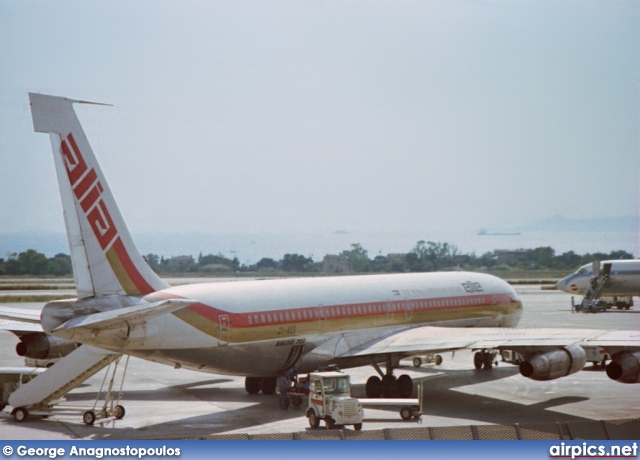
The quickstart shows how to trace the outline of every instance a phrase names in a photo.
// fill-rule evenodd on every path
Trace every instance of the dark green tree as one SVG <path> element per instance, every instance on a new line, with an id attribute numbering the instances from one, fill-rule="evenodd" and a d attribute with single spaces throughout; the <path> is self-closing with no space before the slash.
<path id="1" fill-rule="evenodd" d="M 62 276 L 72 274 L 72 265 L 70 256 L 65 254 L 59 253 L 49 260 L 49 273 L 56 276 Z"/>
<path id="2" fill-rule="evenodd" d="M 281 262 L 282 270 L 289 272 L 310 272 L 314 270 L 314 264 L 312 259 L 303 256 L 298 254 L 285 254 Z"/>
<path id="3" fill-rule="evenodd" d="M 18 258 L 19 268 L 19 274 L 40 275 L 45 275 L 49 273 L 49 259 L 43 254 L 32 249 L 31 249 L 19 254 Z"/>
<path id="4" fill-rule="evenodd" d="M 340 257 L 347 262 L 350 267 L 354 272 L 363 273 L 369 271 L 371 262 L 368 257 L 368 252 L 358 243 L 354 244 L 351 244 L 351 250 L 345 250 L 340 253 Z"/>

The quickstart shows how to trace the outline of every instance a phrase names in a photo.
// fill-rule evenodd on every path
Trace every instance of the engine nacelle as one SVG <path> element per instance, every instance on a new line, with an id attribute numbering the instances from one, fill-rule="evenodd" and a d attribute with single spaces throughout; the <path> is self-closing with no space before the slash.
<path id="1" fill-rule="evenodd" d="M 561 349 L 545 352 L 541 352 L 528 356 L 526 360 L 520 364 L 519 368 L 521 375 L 535 380 L 542 381 L 551 380 L 578 372 L 583 368 L 586 362 L 586 354 L 583 348 L 577 345 L 571 345 Z"/>
<path id="2" fill-rule="evenodd" d="M 38 333 L 21 337 L 21 342 L 16 345 L 16 354 L 27 358 L 44 360 L 63 357 L 75 350 L 76 346 L 74 342 L 53 336 L 49 336 L 43 333 Z"/>
<path id="3" fill-rule="evenodd" d="M 606 369 L 607 376 L 612 379 L 622 383 L 640 383 L 640 351 L 628 352 L 630 351 L 623 351 L 612 356 L 612 360 L 609 364 Z"/>

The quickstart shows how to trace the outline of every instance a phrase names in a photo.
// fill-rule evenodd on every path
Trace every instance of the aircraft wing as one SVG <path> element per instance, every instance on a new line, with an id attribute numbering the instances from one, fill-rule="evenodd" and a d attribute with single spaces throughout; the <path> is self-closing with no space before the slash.
<path id="1" fill-rule="evenodd" d="M 40 316 L 41 312 L 37 310 L 20 309 L 7 307 L 0 307 L 0 319 L 4 319 L 23 322 L 30 323 L 35 323 L 40 324 Z"/>
<path id="2" fill-rule="evenodd" d="M 409 356 L 422 353 L 443 352 L 464 349 L 505 349 L 517 351 L 522 353 L 551 350 L 570 345 L 579 345 L 585 348 L 598 346 L 606 349 L 611 354 L 624 350 L 640 350 L 640 331 L 617 331 L 574 329 L 549 329 L 545 328 L 533 329 L 490 328 L 448 328 L 425 326 L 402 331 L 371 341 L 337 356 L 338 360 L 369 356 L 373 357 L 394 354 Z"/>

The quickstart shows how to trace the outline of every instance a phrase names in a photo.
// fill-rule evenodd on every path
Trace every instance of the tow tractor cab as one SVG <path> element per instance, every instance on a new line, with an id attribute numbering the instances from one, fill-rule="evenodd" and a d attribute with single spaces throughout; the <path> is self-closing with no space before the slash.
<path id="1" fill-rule="evenodd" d="M 323 419 L 328 429 L 332 429 L 338 425 L 353 425 L 355 430 L 361 430 L 364 413 L 361 405 L 357 399 L 350 396 L 350 377 L 342 372 L 333 371 L 329 372 L 318 372 L 309 374 L 310 386 L 309 403 L 306 415 L 312 428 L 317 428 Z"/>

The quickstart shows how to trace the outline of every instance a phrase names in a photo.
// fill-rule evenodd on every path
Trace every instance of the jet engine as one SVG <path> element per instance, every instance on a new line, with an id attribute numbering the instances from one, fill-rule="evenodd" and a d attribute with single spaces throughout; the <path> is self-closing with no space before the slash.
<path id="1" fill-rule="evenodd" d="M 622 383 L 640 383 L 640 351 L 629 352 L 629 350 L 613 354 L 611 363 L 607 366 L 606 371 L 608 377 Z"/>
<path id="2" fill-rule="evenodd" d="M 520 364 L 519 368 L 521 375 L 535 380 L 542 381 L 551 380 L 578 372 L 583 368 L 586 362 L 586 355 L 584 349 L 577 345 L 571 345 L 561 349 L 544 352 L 540 352 L 527 356 L 524 362 Z"/>
<path id="3" fill-rule="evenodd" d="M 63 357 L 75 350 L 76 344 L 70 341 L 42 333 L 37 333 L 20 337 L 21 342 L 16 345 L 16 354 L 27 358 L 44 360 Z"/>

